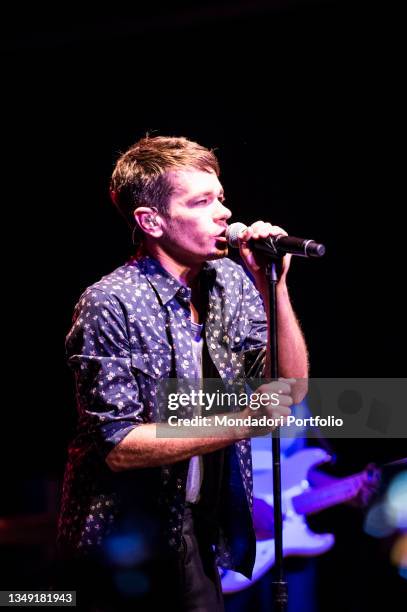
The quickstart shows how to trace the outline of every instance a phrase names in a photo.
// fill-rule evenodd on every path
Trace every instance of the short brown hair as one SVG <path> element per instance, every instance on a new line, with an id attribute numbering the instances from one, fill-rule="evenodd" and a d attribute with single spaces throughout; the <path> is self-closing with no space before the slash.
<path id="1" fill-rule="evenodd" d="M 118 159 L 112 175 L 110 189 L 113 202 L 131 227 L 135 227 L 134 210 L 140 206 L 155 207 L 161 215 L 167 212 L 169 199 L 173 191 L 173 186 L 167 175 L 167 171 L 190 168 L 208 172 L 214 171 L 219 177 L 219 164 L 214 152 L 184 137 L 169 137 L 159 136 L 151 137 L 147 135 L 132 146 Z"/>

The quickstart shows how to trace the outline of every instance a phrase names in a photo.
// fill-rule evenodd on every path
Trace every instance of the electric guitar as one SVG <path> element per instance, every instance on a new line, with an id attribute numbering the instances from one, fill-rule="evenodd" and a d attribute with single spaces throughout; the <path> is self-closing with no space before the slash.
<path id="1" fill-rule="evenodd" d="M 369 469 L 348 477 L 334 480 L 328 484 L 312 488 L 309 483 L 309 472 L 317 466 L 327 462 L 332 458 L 324 449 L 315 447 L 302 450 L 287 458 L 282 458 L 281 465 L 282 497 L 283 531 L 283 556 L 314 556 L 323 554 L 334 546 L 334 535 L 329 533 L 317 534 L 308 527 L 305 516 L 355 498 L 367 484 L 378 477 L 378 473 Z M 274 539 L 269 529 L 268 537 L 262 537 L 256 528 L 256 560 L 251 581 L 238 572 L 219 568 L 223 593 L 233 593 L 248 588 L 265 574 L 273 565 L 275 560 Z M 253 483 L 255 501 L 262 500 L 266 502 L 268 511 L 272 513 L 273 500 L 272 489 L 271 451 L 256 451 L 253 455 L 254 472 Z M 254 521 L 256 527 L 256 515 Z"/>

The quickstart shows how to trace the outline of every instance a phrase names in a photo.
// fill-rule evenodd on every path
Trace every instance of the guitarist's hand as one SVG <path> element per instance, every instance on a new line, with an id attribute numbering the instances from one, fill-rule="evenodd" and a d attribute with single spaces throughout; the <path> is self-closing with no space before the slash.
<path id="1" fill-rule="evenodd" d="M 381 471 L 374 463 L 366 465 L 363 483 L 358 492 L 353 499 L 348 502 L 349 505 L 358 508 L 366 508 L 371 502 L 374 496 L 378 493 L 381 481 Z"/>
<path id="2" fill-rule="evenodd" d="M 349 506 L 362 509 L 367 507 L 371 502 L 373 498 L 378 492 L 381 481 L 381 470 L 374 464 L 372 463 L 367 465 L 363 473 L 361 473 L 362 479 L 351 499 L 345 502 Z M 312 488 L 316 489 L 328 486 L 341 481 L 341 479 L 321 471 L 317 468 L 311 468 L 308 474 L 308 479 Z"/>

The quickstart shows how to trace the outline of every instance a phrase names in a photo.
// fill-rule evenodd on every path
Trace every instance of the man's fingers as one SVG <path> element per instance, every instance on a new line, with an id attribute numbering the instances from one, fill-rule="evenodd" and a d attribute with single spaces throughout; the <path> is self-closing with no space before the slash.
<path id="1" fill-rule="evenodd" d="M 288 406 L 280 405 L 279 407 L 275 407 L 270 410 L 271 415 L 274 417 L 283 417 L 290 416 L 291 414 L 291 410 Z"/>
<path id="2" fill-rule="evenodd" d="M 270 383 L 266 383 L 258 387 L 256 390 L 257 393 L 263 393 L 274 394 L 272 393 L 285 394 L 290 395 L 292 386 L 296 381 L 296 379 L 289 379 L 279 378 L 278 380 Z"/>
<path id="3" fill-rule="evenodd" d="M 244 245 L 246 243 L 253 237 L 253 231 L 252 227 L 248 227 L 245 231 L 240 234 L 239 233 L 238 240 L 239 242 Z"/>
<path id="4" fill-rule="evenodd" d="M 272 232 L 272 230 L 273 226 L 269 223 L 265 223 L 261 221 L 255 223 L 251 226 L 253 230 L 253 237 L 254 239 L 263 238 L 267 238 Z"/>
<path id="5" fill-rule="evenodd" d="M 287 232 L 282 228 L 278 226 L 275 226 L 268 222 L 258 221 L 250 226 L 243 232 L 239 235 L 239 240 L 242 242 L 246 242 L 252 238 L 255 240 L 261 238 L 266 238 L 270 236 L 283 235 L 287 235 Z"/>
<path id="6" fill-rule="evenodd" d="M 288 407 L 292 406 L 294 402 L 293 401 L 292 397 L 289 395 L 279 395 L 279 406 L 288 406 Z"/>

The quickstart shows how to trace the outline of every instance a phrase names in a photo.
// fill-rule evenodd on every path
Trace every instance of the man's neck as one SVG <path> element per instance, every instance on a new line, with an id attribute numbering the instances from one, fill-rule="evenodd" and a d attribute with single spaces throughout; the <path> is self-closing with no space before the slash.
<path id="1" fill-rule="evenodd" d="M 157 260 L 164 269 L 168 272 L 182 284 L 191 288 L 191 302 L 190 306 L 191 312 L 191 320 L 195 323 L 201 323 L 205 317 L 199 279 L 199 274 L 202 268 L 202 264 L 194 266 L 183 264 L 172 257 L 161 249 L 157 248 L 148 248 L 144 246 L 140 253 L 148 255 Z"/>
<path id="2" fill-rule="evenodd" d="M 204 264 L 188 265 L 177 260 L 159 247 L 153 248 L 146 248 L 146 253 L 158 261 L 163 268 L 182 284 L 193 289 L 197 286 L 198 277 L 203 265 Z"/>

